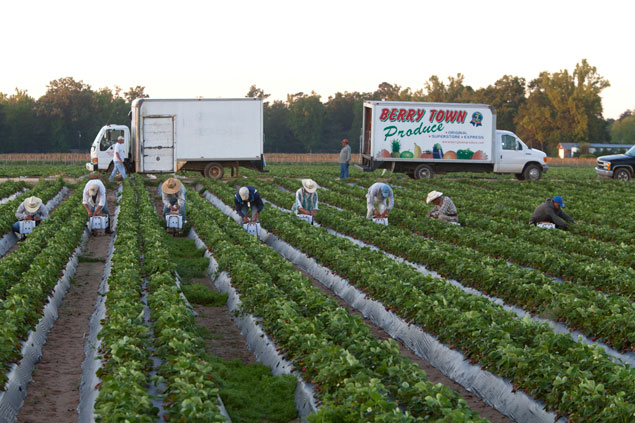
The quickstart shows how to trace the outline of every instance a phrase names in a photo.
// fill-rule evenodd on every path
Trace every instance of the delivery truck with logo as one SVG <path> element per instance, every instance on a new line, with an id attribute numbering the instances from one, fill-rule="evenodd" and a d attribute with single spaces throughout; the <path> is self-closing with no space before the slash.
<path id="1" fill-rule="evenodd" d="M 362 170 L 371 171 L 382 168 L 404 173 L 416 179 L 433 177 L 435 173 L 458 172 L 489 172 L 514 174 L 520 180 L 538 180 L 547 169 L 546 153 L 529 147 L 513 132 L 496 129 L 496 112 L 492 106 L 480 104 L 368 101 L 363 103 L 363 123 L 360 147 L 361 165 Z"/>
<path id="2" fill-rule="evenodd" d="M 219 179 L 223 176 L 225 168 L 229 167 L 238 171 L 238 167 L 242 166 L 264 171 L 265 164 L 263 154 L 263 104 L 260 98 L 217 99 L 161 99 L 139 98 L 132 102 L 130 115 L 131 121 L 130 129 L 124 125 L 111 124 L 102 127 L 91 146 L 90 163 L 85 164 L 88 170 L 112 171 L 113 165 L 113 150 L 119 136 L 124 138 L 123 148 L 125 152 L 124 164 L 128 170 L 140 173 L 174 173 L 181 169 L 201 172 L 205 176 Z"/>

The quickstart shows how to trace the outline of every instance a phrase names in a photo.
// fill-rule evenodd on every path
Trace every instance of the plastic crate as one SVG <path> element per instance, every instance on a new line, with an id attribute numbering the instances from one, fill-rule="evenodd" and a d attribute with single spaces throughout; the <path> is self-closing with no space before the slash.
<path id="1" fill-rule="evenodd" d="M 36 221 L 34 220 L 23 220 L 19 222 L 19 227 L 20 225 L 19 232 L 21 234 L 27 234 L 31 233 L 34 229 L 36 225 Z"/>
<path id="2" fill-rule="evenodd" d="M 301 220 L 303 220 L 310 224 L 314 223 L 313 222 L 313 216 L 304 214 L 297 214 L 296 216 Z"/>
<path id="3" fill-rule="evenodd" d="M 243 224 L 243 228 L 251 235 L 258 237 L 260 232 L 260 223 L 254 222 L 249 222 L 251 223 L 247 223 Z"/>
<path id="4" fill-rule="evenodd" d="M 556 227 L 556 225 L 554 223 L 550 222 L 541 222 L 536 225 L 536 226 L 541 228 L 548 229 L 555 229 Z"/>
<path id="5" fill-rule="evenodd" d="M 378 217 L 373 217 L 372 220 L 375 223 L 382 224 L 380 225 L 388 226 L 388 218 L 386 217 L 376 218 Z"/>
<path id="6" fill-rule="evenodd" d="M 91 230 L 104 230 L 108 228 L 108 220 L 106 216 L 90 216 L 89 226 Z"/>
<path id="7" fill-rule="evenodd" d="M 179 214 L 169 214 L 165 216 L 167 229 L 168 228 L 175 229 L 182 229 L 183 223 L 182 216 Z"/>

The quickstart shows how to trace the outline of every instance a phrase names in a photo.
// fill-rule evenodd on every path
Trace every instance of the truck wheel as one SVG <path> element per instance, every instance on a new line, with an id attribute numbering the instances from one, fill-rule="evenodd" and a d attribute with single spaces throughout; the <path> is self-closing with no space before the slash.
<path id="1" fill-rule="evenodd" d="M 521 180 L 519 181 L 525 180 L 525 177 L 523 173 L 516 173 L 515 176 L 518 180 Z"/>
<path id="2" fill-rule="evenodd" d="M 434 175 L 434 171 L 432 167 L 428 165 L 423 164 L 418 166 L 417 166 L 414 172 L 414 179 L 432 178 Z"/>
<path id="3" fill-rule="evenodd" d="M 626 181 L 626 182 L 630 180 L 631 176 L 629 170 L 624 168 L 620 168 L 614 171 L 614 173 L 613 178 L 617 180 Z"/>
<path id="4" fill-rule="evenodd" d="M 523 172 L 524 179 L 529 180 L 539 180 L 541 177 L 542 170 L 539 166 L 534 164 L 527 165 Z"/>
<path id="5" fill-rule="evenodd" d="M 203 172 L 204 177 L 219 179 L 223 177 L 224 173 L 224 168 L 221 163 L 216 162 L 212 162 L 207 164 Z"/>

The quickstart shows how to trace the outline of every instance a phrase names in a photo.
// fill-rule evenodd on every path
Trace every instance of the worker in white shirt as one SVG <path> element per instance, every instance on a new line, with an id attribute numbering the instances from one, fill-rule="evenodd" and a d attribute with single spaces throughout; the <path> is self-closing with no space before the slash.
<path id="1" fill-rule="evenodd" d="M 119 135 L 117 142 L 114 146 L 113 161 L 113 170 L 108 181 L 113 182 L 118 170 L 121 175 L 122 179 L 126 179 L 126 174 L 123 162 L 125 158 L 125 154 L 123 150 L 124 137 Z"/>
<path id="2" fill-rule="evenodd" d="M 15 214 L 18 221 L 13 224 L 12 227 L 13 232 L 17 234 L 20 230 L 20 221 L 27 220 L 34 220 L 38 226 L 42 219 L 43 220 L 49 218 L 49 213 L 47 207 L 43 203 L 41 199 L 34 196 L 32 196 L 25 199 L 19 206 Z"/>
<path id="3" fill-rule="evenodd" d="M 110 224 L 110 218 L 106 196 L 106 189 L 102 181 L 98 177 L 97 175 L 91 175 L 89 180 L 86 184 L 83 191 L 83 204 L 87 212 L 89 217 L 102 215 L 106 215 L 108 219 L 108 225 L 106 231 L 107 233 L 111 233 Z"/>
<path id="4" fill-rule="evenodd" d="M 162 183 L 161 188 L 163 207 L 163 215 L 165 216 L 171 213 L 179 213 L 182 217 L 183 221 L 185 221 L 186 193 L 186 189 L 179 179 L 171 177 Z"/>
<path id="5" fill-rule="evenodd" d="M 391 187 L 385 183 L 377 182 L 369 187 L 366 195 L 367 199 L 367 218 L 369 219 L 374 217 L 379 218 L 387 217 L 389 211 L 392 210 L 394 203 L 394 196 Z"/>

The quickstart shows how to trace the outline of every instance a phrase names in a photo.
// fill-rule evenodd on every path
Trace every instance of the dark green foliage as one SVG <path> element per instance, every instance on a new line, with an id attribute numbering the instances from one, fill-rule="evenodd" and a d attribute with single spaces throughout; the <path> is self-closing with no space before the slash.
<path id="1" fill-rule="evenodd" d="M 227 301 L 227 294 L 223 294 L 208 288 L 206 286 L 196 283 L 192 284 L 182 284 L 181 289 L 190 303 L 216 307 L 225 305 Z"/>

